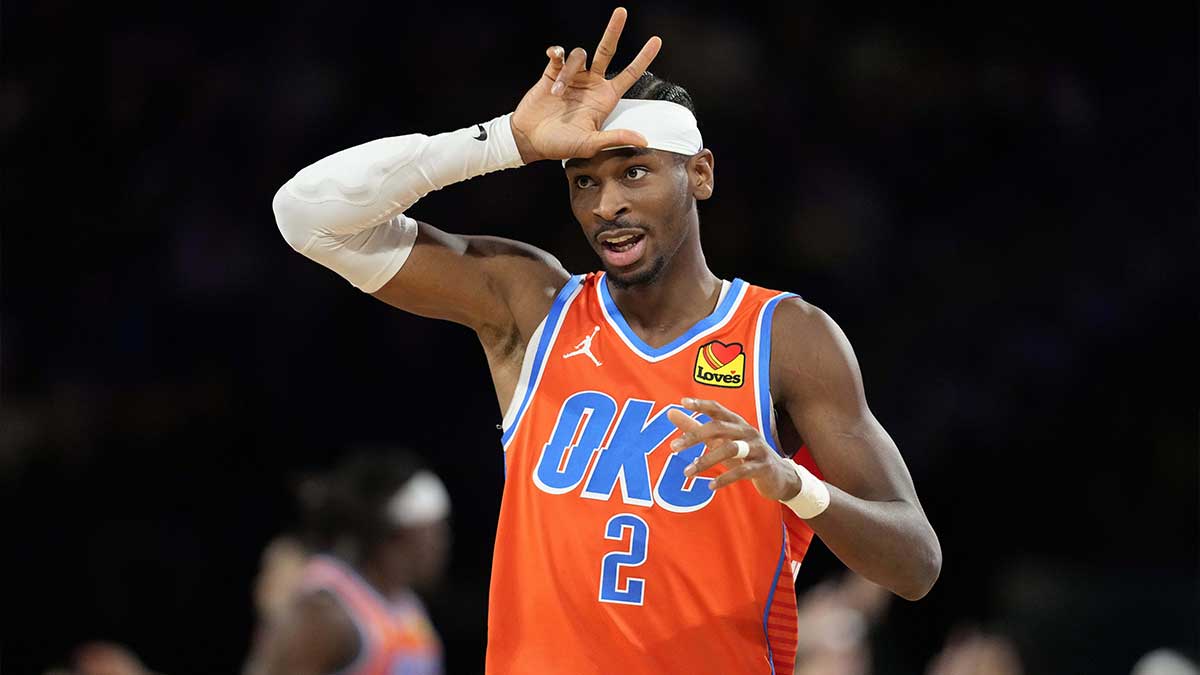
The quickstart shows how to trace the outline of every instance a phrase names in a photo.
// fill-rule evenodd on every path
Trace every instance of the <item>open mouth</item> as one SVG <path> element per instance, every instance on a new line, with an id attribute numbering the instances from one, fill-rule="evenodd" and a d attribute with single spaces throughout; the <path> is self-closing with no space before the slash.
<path id="1" fill-rule="evenodd" d="M 630 229 L 623 229 L 603 233 L 598 238 L 601 256 L 608 267 L 615 268 L 627 267 L 637 262 L 643 255 L 646 246 L 645 231 Z"/>
<path id="2" fill-rule="evenodd" d="M 606 249 L 615 253 L 622 253 L 631 250 L 644 238 L 645 234 L 635 233 L 631 233 L 608 239 L 601 242 L 602 246 Z"/>

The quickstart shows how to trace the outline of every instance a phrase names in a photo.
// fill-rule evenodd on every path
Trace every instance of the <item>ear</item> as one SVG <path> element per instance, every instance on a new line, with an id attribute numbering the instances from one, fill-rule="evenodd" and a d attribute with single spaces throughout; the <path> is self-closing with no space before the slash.
<path id="1" fill-rule="evenodd" d="M 696 200 L 705 200 L 711 197 L 714 189 L 714 165 L 715 161 L 712 152 L 707 149 L 703 149 L 686 161 L 690 192 Z"/>

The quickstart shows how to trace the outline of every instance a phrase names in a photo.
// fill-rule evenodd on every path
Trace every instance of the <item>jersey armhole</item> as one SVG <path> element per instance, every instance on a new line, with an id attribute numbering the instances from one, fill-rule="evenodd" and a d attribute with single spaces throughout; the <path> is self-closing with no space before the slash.
<path id="1" fill-rule="evenodd" d="M 770 385 L 771 335 L 773 316 L 776 308 L 782 300 L 799 296 L 792 293 L 780 293 L 766 302 L 760 311 L 755 332 L 755 403 L 757 419 L 756 423 L 768 444 L 776 453 L 780 452 L 773 422 L 773 402 Z"/>
<path id="2" fill-rule="evenodd" d="M 573 275 L 566 283 L 554 300 L 548 313 L 533 334 L 527 346 L 517 384 L 502 421 L 501 427 L 503 431 L 501 441 L 503 447 L 507 448 L 535 391 L 546 362 L 547 350 L 554 344 L 568 307 L 581 290 L 583 275 Z"/>
<path id="3" fill-rule="evenodd" d="M 373 643 L 371 633 L 350 602 L 340 594 L 334 586 L 322 583 L 316 583 L 306 588 L 306 592 L 315 594 L 320 593 L 331 597 L 346 616 L 354 628 L 358 638 L 357 652 L 349 662 L 330 672 L 330 675 L 349 675 L 358 671 L 370 660 L 373 649 Z"/>
<path id="4" fill-rule="evenodd" d="M 792 293 L 780 293 L 766 302 L 761 310 L 756 331 L 756 348 L 757 360 L 755 378 L 756 389 L 755 393 L 756 411 L 759 417 L 757 423 L 766 441 L 776 452 L 780 452 L 774 421 L 774 408 L 770 385 L 771 335 L 774 312 L 782 300 L 800 297 Z M 794 581 L 798 575 L 801 563 L 815 535 L 809 526 L 781 503 L 781 515 L 786 533 L 786 549 L 791 568 L 790 572 Z M 805 446 L 797 448 L 789 461 L 795 461 L 815 470 L 815 465 Z"/>

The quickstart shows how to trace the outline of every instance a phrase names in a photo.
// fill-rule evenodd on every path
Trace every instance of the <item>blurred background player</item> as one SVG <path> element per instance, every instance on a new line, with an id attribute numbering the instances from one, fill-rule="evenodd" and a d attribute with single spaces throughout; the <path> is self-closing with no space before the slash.
<path id="1" fill-rule="evenodd" d="M 261 555 L 259 572 L 254 581 L 253 592 L 254 607 L 261 626 L 267 626 L 285 615 L 295 590 L 303 578 L 310 555 L 300 538 L 287 534 L 282 534 L 271 540 L 264 549 Z"/>
<path id="2" fill-rule="evenodd" d="M 837 577 L 823 581 L 807 591 L 798 599 L 798 645 L 794 675 L 868 675 L 873 672 L 870 635 L 873 628 L 884 614 L 893 597 L 887 590 L 851 572 L 845 572 Z"/>
<path id="3" fill-rule="evenodd" d="M 435 675 L 442 672 L 441 643 L 415 590 L 430 587 L 442 575 L 449 552 L 449 499 L 442 482 L 410 453 L 393 451 L 358 453 L 325 476 L 308 481 L 302 487 L 300 501 L 306 517 L 306 547 L 286 538 L 275 539 L 263 554 L 264 568 L 255 592 L 261 621 L 251 657 L 244 671 L 249 675 L 320 675 L 337 672 L 346 675 Z"/>

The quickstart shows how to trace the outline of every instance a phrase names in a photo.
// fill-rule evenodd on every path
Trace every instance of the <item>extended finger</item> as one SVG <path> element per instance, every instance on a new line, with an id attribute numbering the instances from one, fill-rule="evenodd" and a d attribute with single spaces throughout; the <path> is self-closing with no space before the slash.
<path id="1" fill-rule="evenodd" d="M 745 462 L 740 465 L 726 471 L 710 481 L 708 486 L 710 490 L 716 491 L 733 483 L 751 476 L 760 468 L 759 462 Z"/>
<path id="2" fill-rule="evenodd" d="M 688 409 L 707 414 L 710 418 L 727 421 L 745 423 L 744 419 L 718 402 L 713 400 L 690 398 L 684 398 L 681 402 Z"/>
<path id="3" fill-rule="evenodd" d="M 683 467 L 683 474 L 687 477 L 698 476 L 724 461 L 732 460 L 737 454 L 737 449 L 733 447 L 733 443 L 720 443 L 704 448 L 704 452 L 687 466 Z"/>
<path id="4" fill-rule="evenodd" d="M 577 46 L 569 54 L 563 67 L 556 77 L 556 82 L 552 85 L 551 92 L 552 95 L 561 95 L 574 78 L 582 69 L 586 62 L 586 50 Z"/>
<path id="5" fill-rule="evenodd" d="M 710 444 L 719 439 L 738 439 L 747 437 L 747 430 L 740 425 L 719 420 L 714 420 L 706 423 L 697 428 L 686 430 L 685 433 L 671 443 L 673 450 L 679 450 L 700 443 Z"/>
<path id="6" fill-rule="evenodd" d="M 645 147 L 648 142 L 642 134 L 635 131 L 622 129 L 599 132 L 595 132 L 588 137 L 583 148 L 583 157 L 591 157 L 604 149 L 625 146 Z"/>
<path id="7" fill-rule="evenodd" d="M 667 412 L 668 419 L 679 429 L 685 433 L 703 426 L 703 424 L 689 415 L 687 411 L 677 407 L 670 407 Z"/>
<path id="8" fill-rule="evenodd" d="M 547 48 L 546 55 L 549 60 L 542 77 L 549 79 L 552 85 L 563 66 L 565 57 L 565 53 L 562 47 L 556 45 Z"/>
<path id="9" fill-rule="evenodd" d="M 738 455 L 738 445 L 736 441 L 725 441 L 717 443 L 710 444 L 704 453 L 683 468 L 683 475 L 690 477 L 705 472 L 717 465 L 733 460 L 735 466 L 747 461 L 755 461 L 749 454 L 740 459 Z M 742 441 L 748 448 L 750 453 L 754 453 L 754 446 L 748 441 Z"/>
<path id="10" fill-rule="evenodd" d="M 640 78 L 657 55 L 662 45 L 662 40 L 657 35 L 649 39 L 632 62 L 612 79 L 612 84 L 618 95 L 622 95 Z"/>
<path id="11" fill-rule="evenodd" d="M 620 35 L 625 24 L 627 13 L 623 7 L 617 7 L 613 13 L 597 48 L 590 71 L 604 77 L 608 66 L 616 50 Z"/>

